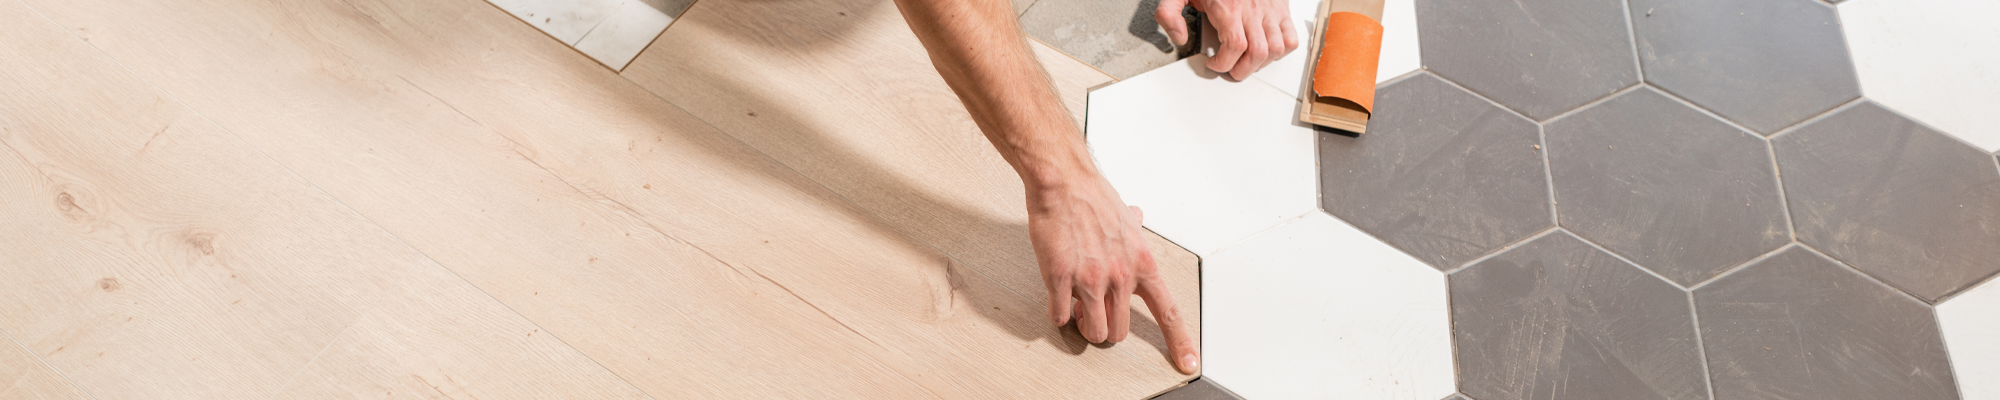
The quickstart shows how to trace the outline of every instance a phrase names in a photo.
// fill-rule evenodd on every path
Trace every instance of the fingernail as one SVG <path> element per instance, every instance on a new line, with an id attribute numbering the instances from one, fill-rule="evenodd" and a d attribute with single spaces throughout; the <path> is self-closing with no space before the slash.
<path id="1" fill-rule="evenodd" d="M 1184 372 L 1191 374 L 1196 372 L 1198 367 L 1198 360 L 1196 356 L 1192 354 L 1182 355 L 1180 361 L 1181 367 Z"/>

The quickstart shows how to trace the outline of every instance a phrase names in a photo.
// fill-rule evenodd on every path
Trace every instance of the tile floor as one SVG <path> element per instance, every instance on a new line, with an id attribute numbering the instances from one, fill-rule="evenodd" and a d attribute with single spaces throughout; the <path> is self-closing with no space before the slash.
<path id="1" fill-rule="evenodd" d="M 2000 53 L 1968 50 L 2000 46 L 2000 31 L 1983 21 L 2000 10 L 1984 2 L 1855 0 L 1658 1 L 1572 0 L 1533 2 L 1416 0 L 1410 4 L 1409 43 L 1396 43 L 1397 24 L 1390 20 L 1385 47 L 1407 46 L 1422 62 L 1391 69 L 1394 49 L 1385 49 L 1374 117 L 1366 135 L 1310 133 L 1312 144 L 1294 138 L 1307 128 L 1291 122 L 1305 65 L 1275 67 L 1253 76 L 1276 91 L 1214 77 L 1194 62 L 1167 62 L 1092 93 L 1086 134 L 1103 169 L 1158 233 L 1203 256 L 1206 375 L 1218 398 L 1594 399 L 1621 398 L 2000 399 L 2000 206 L 2000 121 L 1987 111 L 2000 106 Z M 1316 158 L 1317 210 L 1299 207 L 1306 186 L 1293 170 L 1308 145 Z M 1445 320 L 1430 315 L 1423 295 L 1448 301 Z M 1451 386 L 1428 380 L 1449 367 Z M 1428 339 L 1448 331 L 1450 343 Z"/>
<path id="2" fill-rule="evenodd" d="M 1355 138 L 1316 131 L 1292 121 L 1306 66 L 1300 50 L 1243 82 L 1230 82 L 1183 60 L 1150 19 L 1157 0 L 1018 0 L 1013 3 L 1026 33 L 1123 80 L 1091 93 L 1086 133 L 1097 159 L 1128 201 L 1147 209 L 1148 227 L 1204 258 L 1206 376 L 1160 398 L 1397 398 L 1401 399 L 1646 398 L 2000 399 L 2000 197 L 2000 117 L 2000 53 L 1967 50 L 2000 47 L 2000 29 L 1984 21 L 2000 12 L 1991 2 L 1855 0 L 1727 0 L 1387 1 L 1376 113 L 1367 134 Z M 614 69 L 622 68 L 692 2 L 683 0 L 489 1 Z M 1299 26 L 1310 26 L 1315 0 L 1289 1 Z"/>

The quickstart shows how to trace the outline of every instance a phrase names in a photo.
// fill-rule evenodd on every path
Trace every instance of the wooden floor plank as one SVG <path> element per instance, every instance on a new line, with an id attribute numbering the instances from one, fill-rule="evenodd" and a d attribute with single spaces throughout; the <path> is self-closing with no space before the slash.
<path id="1" fill-rule="evenodd" d="M 1159 361 L 1090 348 L 1044 323 L 1038 300 L 1011 291 L 879 223 L 845 200 L 476 0 L 403 2 L 307 1 L 278 4 L 133 4 L 114 7 L 35 0 L 35 7 L 323 188 L 540 326 L 656 397 L 923 397 L 1108 398 L 1144 396 L 1179 379 Z"/>
<path id="2" fill-rule="evenodd" d="M 3 334 L 0 334 L 0 399 L 9 400 L 78 400 L 89 399 L 87 395 L 67 382 L 62 376 L 42 363 L 33 355 Z"/>
<path id="3" fill-rule="evenodd" d="M 108 398 L 266 398 L 290 372 L 301 367 L 407 268 L 425 262 L 422 257 L 322 193 L 127 74 L 75 38 L 16 2 L 1 2 L 0 86 L 9 88 L 0 109 L 34 111 L 7 112 L 0 125 L 0 222 L 0 244 L 10 261 L 0 265 L 0 325 L 83 388 Z"/>
<path id="4" fill-rule="evenodd" d="M 922 46 L 889 0 L 840 0 L 807 2 L 711 1 L 697 3 L 621 74 L 844 197 L 898 229 L 1043 305 L 1045 294 L 1028 236 L 1022 183 L 986 140 L 934 68 Z M 1088 89 L 1112 82 L 1110 76 L 1038 42 L 1029 42 L 1080 127 Z M 1188 321 L 1200 321 L 1197 260 L 1177 247 L 1154 245 Z M 1142 302 L 1134 301 L 1136 342 L 1155 349 L 1137 353 L 1169 369 L 1164 343 Z"/>
<path id="5" fill-rule="evenodd" d="M 9 18 L 0 35 L 0 83 L 16 90 L 0 99 L 0 108 L 37 111 L 0 119 L 0 185 L 6 186 L 0 246 L 16 263 L 0 264 L 7 275 L 0 319 L 100 398 L 268 398 L 288 379 L 301 379 L 292 392 L 316 398 L 363 398 L 426 393 L 475 394 L 480 398 L 545 398 L 576 395 L 592 398 L 644 398 L 636 389 L 535 327 L 252 148 L 176 103 L 16 1 L 0 2 L 0 18 Z M 44 375 L 26 375 L 0 398 L 56 398 L 67 385 Z M 20 364 L 0 348 L 0 372 Z"/>
<path id="6" fill-rule="evenodd" d="M 535 399 L 573 398 L 582 399 L 644 399 L 648 396 L 440 266 L 428 265 L 415 268 L 390 293 L 291 380 L 276 399 L 379 399 L 402 398 Z"/>

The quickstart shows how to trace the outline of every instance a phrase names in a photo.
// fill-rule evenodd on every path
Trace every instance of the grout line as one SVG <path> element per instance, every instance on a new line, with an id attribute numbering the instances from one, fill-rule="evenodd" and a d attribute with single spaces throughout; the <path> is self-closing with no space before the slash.
<path id="1" fill-rule="evenodd" d="M 1442 81 L 1446 82 L 1453 87 L 1471 94 L 1475 97 L 1485 101 L 1489 104 L 1509 112 L 1516 116 L 1533 123 L 1538 121 L 1528 117 L 1520 111 L 1509 107 L 1494 100 L 1487 96 L 1462 85 L 1439 72 L 1433 71 L 1426 67 L 1419 70 L 1426 72 Z"/>
<path id="2" fill-rule="evenodd" d="M 191 106 L 174 94 L 154 83 L 102 49 L 70 32 L 71 37 L 80 41 L 132 77 L 152 88 L 155 92 L 173 100 L 176 105 L 200 118 L 205 122 L 226 134 L 240 144 L 253 150 L 270 162 L 280 167 L 287 174 L 317 191 L 330 202 L 339 206 L 388 237 L 393 238 L 411 252 L 422 256 L 429 264 L 442 268 L 457 278 L 478 290 L 487 297 L 537 328 L 541 325 L 528 318 L 510 305 L 500 301 L 484 288 L 474 285 L 454 271 L 437 262 L 435 258 L 412 245 L 405 239 L 394 233 L 313 182 L 297 172 L 288 165 L 279 161 L 260 148 L 243 139 L 232 130 Z M 331 347 L 345 332 L 349 328 L 363 318 L 396 288 L 392 287 L 374 295 L 375 299 L 367 301 L 365 306 L 357 307 L 357 317 L 351 321 L 322 347 L 320 353 Z M 651 394 L 588 354 L 583 352 L 553 332 L 544 330 L 557 341 L 590 361 L 649 398 L 654 398 Z M 22 4 L 59 29 L 68 33 L 68 29 L 39 10 L 23 2 Z M 395 280 L 399 281 L 410 276 L 411 269 L 422 266 L 407 266 Z M 294 377 L 319 357 L 317 352 L 314 357 L 294 372 Z M 285 386 L 273 387 L 273 398 L 280 394 Z"/>
<path id="3" fill-rule="evenodd" d="M 1561 222 L 1558 205 L 1557 194 L 1555 189 L 1550 152 L 1550 144 L 1547 137 L 1547 126 L 1540 123 L 1535 123 L 1537 129 L 1541 147 L 1539 152 L 1544 169 L 1544 179 L 1547 191 L 1547 198 L 1549 203 L 1548 210 L 1552 227 L 1561 227 Z"/>
<path id="4" fill-rule="evenodd" d="M 1499 248 L 1444 272 L 1447 276 L 1469 268 L 1474 265 L 1496 257 L 1499 255 L 1523 246 L 1527 244 L 1543 237 L 1548 236 L 1560 229 L 1560 227 L 1551 226 L 1543 229 L 1525 238 L 1503 246 Z"/>
<path id="5" fill-rule="evenodd" d="M 1778 248 L 1765 253 L 1731 267 L 1716 275 L 1688 287 L 1689 291 L 1699 290 L 1708 285 L 1763 261 L 1782 253 L 1796 245 L 1802 244 L 1795 240 L 1778 247 Z"/>
<path id="6" fill-rule="evenodd" d="M 1695 335 L 1695 343 L 1697 347 L 1697 354 L 1700 361 L 1703 379 L 1709 399 L 1715 399 L 1712 373 L 1706 353 L 1705 341 L 1702 334 L 1700 320 L 1693 290 L 1686 290 L 1685 295 L 1690 313 L 1690 318 Z"/>
<path id="7" fill-rule="evenodd" d="M 1644 87 L 1650 87 L 1642 81 L 1613 91 L 1601 97 L 1592 100 L 1569 110 L 1538 122 L 1544 124 L 1552 124 L 1558 121 L 1569 117 L 1608 102 L 1625 94 L 1639 90 Z"/>
<path id="8" fill-rule="evenodd" d="M 1857 97 L 1806 119 L 1798 123 L 1779 130 L 1767 137 L 1768 140 L 1774 141 L 1781 137 L 1803 129 L 1852 108 L 1857 107 L 1861 104 L 1866 103 L 1870 103 L 1880 107 L 1881 104 L 1870 101 L 1864 97 Z"/>
<path id="9" fill-rule="evenodd" d="M 1757 130 L 1749 128 L 1731 119 L 1724 117 L 1713 111 L 1700 105 L 1686 99 L 1682 96 L 1666 88 L 1649 84 L 1645 85 L 1664 95 L 1678 102 L 1726 124 L 1744 132 L 1755 136 L 1767 138 L 1772 135 L 1767 135 Z M 1832 108 L 1838 108 L 1838 105 Z"/>
<path id="10" fill-rule="evenodd" d="M 1572 236 L 1585 243 L 1628 264 L 1629 265 L 1665 282 L 1674 287 L 1685 291 L 1689 290 L 1687 287 L 1648 268 L 1604 247 L 1573 232 L 1565 230 Z"/>
<path id="11" fill-rule="evenodd" d="M 1858 274 L 1867 280 L 1891 291 L 1900 294 L 1906 298 L 1919 304 L 1927 307 L 1934 306 L 1933 302 L 1926 301 L 1915 295 L 1889 284 L 1882 280 L 1845 262 L 1824 253 L 1815 248 L 1801 243 L 1799 246 L 1810 251 L 1823 259 L 1834 263 L 1853 273 Z"/>
<path id="12" fill-rule="evenodd" d="M 1622 0 L 1621 4 L 1625 10 L 1624 14 L 1627 25 L 1628 42 L 1631 46 L 1635 72 L 1639 82 L 1646 82 L 1644 72 L 1643 61 L 1639 55 L 1639 51 L 1636 42 L 1637 31 L 1636 26 L 1636 21 L 1632 16 L 1634 10 L 1630 4 L 1631 0 Z M 1650 12 L 1646 15 L 1650 18 Z"/>
<path id="13" fill-rule="evenodd" d="M 1787 190 L 1782 179 L 1782 171 L 1779 167 L 1774 143 L 1768 139 L 1759 139 L 1762 143 L 1766 145 L 1767 155 L 1772 171 L 1773 182 L 1776 187 L 1781 214 L 1784 219 L 1789 241 L 1797 241 L 1798 235 L 1794 220 L 1791 213 Z"/>

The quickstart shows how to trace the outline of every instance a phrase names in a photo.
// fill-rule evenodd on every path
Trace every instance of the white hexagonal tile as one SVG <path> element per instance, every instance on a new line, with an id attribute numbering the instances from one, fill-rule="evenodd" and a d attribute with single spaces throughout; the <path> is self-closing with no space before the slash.
<path id="1" fill-rule="evenodd" d="M 2000 2 L 1955 0 L 1849 0 L 1837 6 L 1864 96 L 1989 151 L 2000 150 L 2000 119 L 1993 110 L 2000 109 L 2000 50 L 2000 24 L 1993 23 L 1994 16 L 2000 16 Z"/>
<path id="2" fill-rule="evenodd" d="M 2000 280 L 1991 280 L 1937 306 L 1938 317 L 1944 339 L 1963 398 L 1969 400 L 2000 399 Z"/>
<path id="3" fill-rule="evenodd" d="M 1433 400 L 1451 395 L 1455 389 L 1445 275 L 1429 266 L 1324 213 L 1315 212 L 1203 258 L 1204 373 L 1246 398 L 1281 399 L 1328 398 Z"/>
<path id="4" fill-rule="evenodd" d="M 1087 140 L 1101 171 L 1119 191 L 1124 200 L 1145 210 L 1145 226 L 1197 254 L 1203 255 L 1318 208 L 1313 129 L 1295 123 L 1296 100 L 1268 86 L 1252 82 L 1231 82 L 1217 77 L 1200 67 L 1205 58 L 1197 56 L 1091 92 L 1087 120 Z"/>
<path id="5" fill-rule="evenodd" d="M 1376 81 L 1380 83 L 1419 69 L 1421 65 L 1414 0 L 1385 0 L 1382 24 L 1384 28 Z M 1320 0 L 1289 0 L 1291 16 L 1300 39 L 1300 48 L 1253 74 L 1252 79 L 1263 82 L 1297 97 L 1306 85 L 1308 59 L 1311 54 L 1310 44 Z"/>

